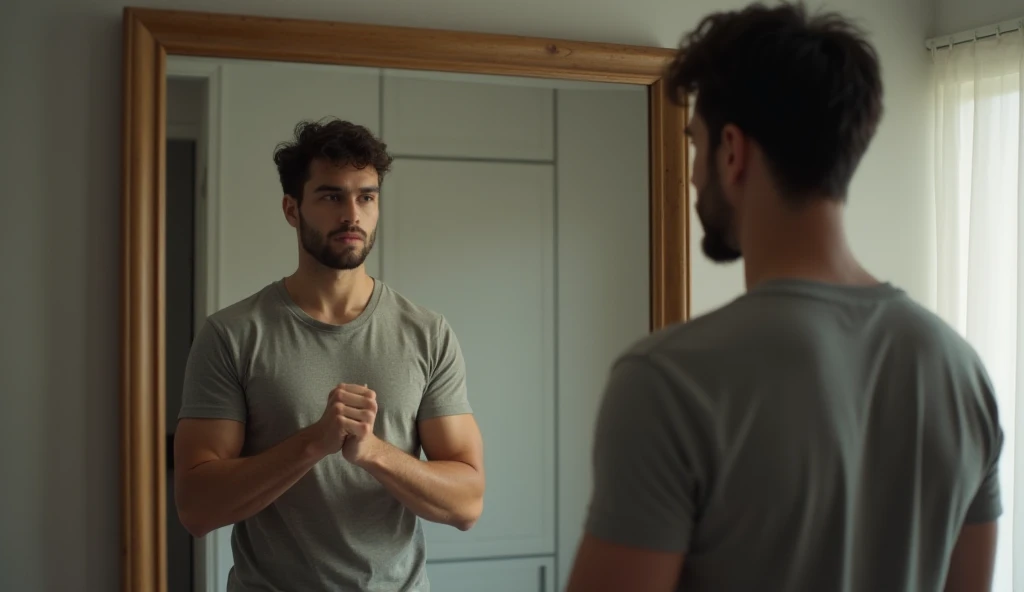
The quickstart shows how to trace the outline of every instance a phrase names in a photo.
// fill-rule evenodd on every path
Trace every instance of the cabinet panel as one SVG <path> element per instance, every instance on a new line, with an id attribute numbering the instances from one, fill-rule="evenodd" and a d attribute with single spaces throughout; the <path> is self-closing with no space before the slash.
<path id="1" fill-rule="evenodd" d="M 491 560 L 427 564 L 427 570 L 432 592 L 554 592 L 553 565 L 553 558 L 530 558 L 526 559 Z"/>
<path id="2" fill-rule="evenodd" d="M 484 515 L 469 533 L 425 521 L 429 557 L 436 559 L 554 553 L 554 302 L 553 167 L 545 165 L 398 160 L 384 187 L 380 237 L 384 281 L 413 301 L 445 315 L 457 335 L 466 360 L 469 397 L 484 438 L 487 485 Z"/>
<path id="3" fill-rule="evenodd" d="M 386 70 L 384 74 L 383 97 L 383 135 L 391 150 L 398 155 L 428 157 L 454 157 L 551 161 L 553 157 L 553 89 L 505 82 L 486 77 L 474 78 L 441 74 Z"/>

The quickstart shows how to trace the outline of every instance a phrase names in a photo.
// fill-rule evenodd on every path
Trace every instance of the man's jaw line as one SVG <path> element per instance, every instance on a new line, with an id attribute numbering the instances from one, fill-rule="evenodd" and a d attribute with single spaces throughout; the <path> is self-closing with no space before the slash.
<path id="1" fill-rule="evenodd" d="M 350 281 L 362 275 L 366 275 L 365 270 L 365 258 L 359 266 L 349 269 L 340 269 L 324 264 L 304 247 L 302 247 L 299 264 L 296 273 L 315 281 L 318 283 L 325 281 Z"/>

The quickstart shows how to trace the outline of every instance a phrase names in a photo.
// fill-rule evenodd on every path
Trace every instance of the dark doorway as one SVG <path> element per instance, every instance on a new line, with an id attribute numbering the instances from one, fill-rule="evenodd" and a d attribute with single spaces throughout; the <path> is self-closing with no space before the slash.
<path id="1" fill-rule="evenodd" d="M 173 481 L 173 442 L 177 411 L 180 407 L 184 371 L 194 332 L 194 271 L 195 235 L 194 226 L 196 174 L 196 142 L 192 140 L 168 140 L 166 150 L 166 291 L 165 295 L 166 317 L 166 337 L 167 495 L 167 540 L 168 592 L 193 592 L 193 539 L 178 520 L 174 502 Z"/>

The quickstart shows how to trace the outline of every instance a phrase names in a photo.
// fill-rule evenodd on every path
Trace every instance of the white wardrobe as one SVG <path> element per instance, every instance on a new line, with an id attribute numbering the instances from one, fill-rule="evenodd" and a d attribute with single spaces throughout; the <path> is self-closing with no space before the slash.
<path id="1" fill-rule="evenodd" d="M 469 396 L 484 437 L 487 486 L 484 515 L 469 533 L 425 522 L 431 587 L 438 592 L 538 592 L 564 588 L 581 533 L 590 491 L 590 452 L 595 414 L 609 365 L 618 353 L 649 330 L 647 103 L 645 88 L 511 78 L 241 61 L 180 60 L 169 72 L 205 72 L 211 92 L 209 202 L 200 205 L 209 241 L 199 252 L 207 259 L 206 291 L 214 308 L 225 306 L 292 272 L 296 264 L 296 238 L 280 212 L 281 191 L 271 157 L 277 142 L 289 139 L 297 121 L 335 115 L 364 125 L 382 136 L 396 160 L 382 187 L 380 230 L 368 271 L 416 302 L 445 314 L 459 337 L 467 361 Z M 226 575 L 230 560 L 226 528 L 218 533 L 215 573 Z"/>

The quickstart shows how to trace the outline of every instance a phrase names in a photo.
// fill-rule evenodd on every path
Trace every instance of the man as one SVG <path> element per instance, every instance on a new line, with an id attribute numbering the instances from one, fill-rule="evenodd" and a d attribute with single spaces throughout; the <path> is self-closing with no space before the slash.
<path id="1" fill-rule="evenodd" d="M 298 125 L 294 141 L 280 146 L 274 155 L 284 193 L 283 216 L 297 232 L 299 263 L 295 273 L 210 316 L 196 336 L 189 359 L 175 443 L 176 497 L 180 520 L 195 537 L 232 523 L 234 564 L 227 587 L 231 592 L 312 590 L 427 591 L 424 539 L 417 517 L 468 530 L 481 515 L 484 484 L 481 437 L 467 401 L 464 361 L 455 335 L 442 315 L 420 308 L 365 272 L 364 262 L 374 244 L 379 213 L 380 185 L 392 161 L 384 145 L 363 127 L 336 120 Z M 429 461 L 420 460 L 421 446 Z"/>
<path id="2" fill-rule="evenodd" d="M 850 180 L 875 131 L 882 112 L 882 85 L 876 53 L 856 29 L 834 14 L 809 17 L 801 7 L 784 5 L 713 14 L 688 36 L 665 76 L 674 101 L 696 94 L 695 114 L 688 130 L 695 148 L 693 173 L 705 255 L 718 262 L 744 259 L 747 293 L 713 313 L 647 337 L 618 360 L 611 371 L 595 437 L 593 498 L 569 587 L 572 592 L 763 591 L 986 591 L 990 585 L 1000 503 L 996 469 L 1002 441 L 991 385 L 975 352 L 950 328 L 890 284 L 878 281 L 856 261 L 844 236 L 842 214 Z"/>

